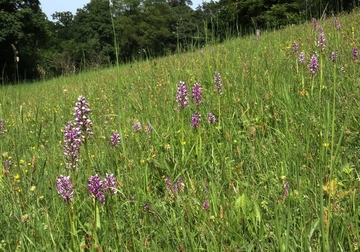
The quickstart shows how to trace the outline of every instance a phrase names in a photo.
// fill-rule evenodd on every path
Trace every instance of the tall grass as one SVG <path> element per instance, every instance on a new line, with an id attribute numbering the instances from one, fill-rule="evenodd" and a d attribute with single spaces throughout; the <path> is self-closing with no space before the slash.
<path id="1" fill-rule="evenodd" d="M 352 58 L 353 47 L 359 48 L 359 12 L 338 17 L 343 29 L 337 30 L 331 18 L 317 22 L 323 27 L 326 37 L 324 51 L 317 46 L 319 30 L 310 23 L 273 32 L 262 31 L 259 39 L 252 36 L 206 47 L 202 50 L 82 74 L 72 77 L 63 77 L 44 82 L 0 87 L 0 118 L 4 119 L 6 131 L 0 131 L 0 148 L 2 167 L 0 183 L 1 215 L 0 249 L 4 251 L 52 251 L 75 250 L 132 251 L 357 251 L 359 244 L 359 182 L 359 91 L 358 60 Z M 68 122 L 74 120 L 73 109 L 79 95 L 84 95 L 90 104 L 93 136 L 86 137 L 87 150 L 82 146 L 76 178 L 74 201 L 70 204 L 62 200 L 56 189 L 56 179 L 61 175 L 70 175 L 72 171 L 66 170 L 63 147 L 64 129 Z M 103 178 L 106 173 L 115 175 L 118 182 L 118 193 L 111 197 L 107 196 L 104 204 L 89 197 L 87 185 L 90 172 Z M 177 110 L 175 99 L 177 86 L 183 80 L 189 89 L 189 106 L 181 111 Z M 201 83 L 203 98 L 198 108 L 191 100 L 191 87 L 196 82 Z M 309 59 L 314 54 L 320 59 L 317 74 L 310 74 Z M 214 72 L 222 74 L 223 94 L 217 92 L 214 81 Z M 122 145 L 114 148 L 110 143 L 110 136 L 115 131 L 120 133 Z M 200 127 L 196 129 L 191 126 L 191 117 L 196 111 L 201 115 Z M 215 125 L 207 121 L 207 113 L 213 113 L 217 119 Z M 305 62 L 301 63 L 298 58 L 300 52 L 306 53 Z M 143 129 L 134 131 L 133 125 L 139 121 Z M 339 56 L 332 62 L 329 57 L 333 50 Z M 292 49 L 295 41 L 299 47 L 297 53 Z"/>

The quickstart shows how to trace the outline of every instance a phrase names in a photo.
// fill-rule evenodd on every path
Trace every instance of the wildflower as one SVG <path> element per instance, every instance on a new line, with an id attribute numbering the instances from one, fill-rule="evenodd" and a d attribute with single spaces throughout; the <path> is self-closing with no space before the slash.
<path id="1" fill-rule="evenodd" d="M 212 113 L 208 113 L 208 115 L 207 119 L 209 123 L 216 123 L 216 118 Z"/>
<path id="2" fill-rule="evenodd" d="M 357 60 L 359 56 L 358 49 L 355 47 L 354 47 L 352 52 L 352 56 L 353 60 Z"/>
<path id="3" fill-rule="evenodd" d="M 102 186 L 105 192 L 109 192 L 111 196 L 112 195 L 116 194 L 119 191 L 115 188 L 117 188 L 118 184 L 114 175 L 112 174 L 106 174 L 104 179 L 102 183 Z"/>
<path id="4" fill-rule="evenodd" d="M 143 206 L 143 210 L 146 211 L 150 210 L 149 209 L 149 205 L 146 201 Z"/>
<path id="5" fill-rule="evenodd" d="M 76 127 L 75 126 L 72 122 L 69 122 L 67 126 L 65 128 L 64 140 L 63 140 L 65 144 L 63 148 L 64 148 L 64 155 L 66 159 L 66 166 L 69 170 L 71 168 L 75 170 L 79 167 L 77 167 L 78 160 L 79 162 L 78 155 L 80 152 L 80 146 L 82 142 L 82 135 L 80 129 Z"/>
<path id="6" fill-rule="evenodd" d="M 303 52 L 302 51 L 299 55 L 299 61 L 300 63 L 304 63 L 305 61 L 305 53 Z"/>
<path id="7" fill-rule="evenodd" d="M 6 132 L 6 128 L 4 120 L 1 118 L 0 119 L 0 134 L 4 134 Z"/>
<path id="8" fill-rule="evenodd" d="M 9 167 L 13 164 L 12 163 L 10 159 L 6 159 L 3 164 L 4 164 L 4 168 L 11 168 Z"/>
<path id="9" fill-rule="evenodd" d="M 21 216 L 21 222 L 25 223 L 25 222 L 29 221 L 29 215 L 27 214 L 25 214 Z"/>
<path id="10" fill-rule="evenodd" d="M 284 185 L 284 198 L 287 198 L 289 194 L 290 185 L 287 183 L 285 184 Z"/>
<path id="11" fill-rule="evenodd" d="M 219 94 L 222 94 L 222 87 L 223 89 L 222 80 L 220 73 L 216 72 L 215 72 L 214 76 L 214 80 L 216 89 Z"/>
<path id="12" fill-rule="evenodd" d="M 323 52 L 325 49 L 325 39 L 326 41 L 325 37 L 325 33 L 323 31 L 319 33 L 318 40 L 318 46 Z"/>
<path id="13" fill-rule="evenodd" d="M 192 127 L 194 127 L 196 129 L 199 127 L 200 115 L 196 112 L 192 115 L 191 122 Z"/>
<path id="14" fill-rule="evenodd" d="M 146 127 L 146 132 L 149 134 L 151 134 L 153 130 L 153 126 L 150 124 L 149 123 Z"/>
<path id="15" fill-rule="evenodd" d="M 192 98 L 195 103 L 196 106 L 199 106 L 202 102 L 202 89 L 200 84 L 199 83 L 195 83 L 192 89 Z"/>
<path id="16" fill-rule="evenodd" d="M 177 183 L 172 184 L 171 178 L 167 177 L 165 179 L 165 187 L 168 192 L 173 195 L 178 193 L 178 191 L 183 192 L 184 192 L 184 188 L 185 186 L 184 182 L 182 178 L 178 178 Z"/>
<path id="17" fill-rule="evenodd" d="M 166 177 L 165 180 L 165 186 L 168 191 L 171 191 L 171 179 L 168 177 Z"/>
<path id="18" fill-rule="evenodd" d="M 185 186 L 184 182 L 182 178 L 178 178 L 177 183 L 177 188 L 178 188 L 180 192 L 184 192 L 184 188 Z"/>
<path id="19" fill-rule="evenodd" d="M 88 189 L 91 195 L 89 198 L 94 198 L 99 200 L 102 202 L 106 201 L 105 200 L 105 195 L 104 197 L 102 182 L 97 174 L 95 174 L 88 179 Z"/>
<path id="20" fill-rule="evenodd" d="M 318 59 L 315 54 L 311 57 L 309 65 L 310 71 L 311 73 L 315 75 L 316 73 L 317 75 L 318 66 L 319 68 Z"/>
<path id="21" fill-rule="evenodd" d="M 91 130 L 92 125 L 92 121 L 88 118 L 88 116 L 91 112 L 90 107 L 89 109 L 89 104 L 86 100 L 84 96 L 80 95 L 78 98 L 78 100 L 75 105 L 73 114 L 75 118 L 74 123 L 75 126 L 81 130 L 84 134 L 85 131 L 88 135 L 92 135 L 94 134 Z"/>
<path id="22" fill-rule="evenodd" d="M 207 210 L 209 207 L 210 206 L 208 201 L 204 201 L 202 205 L 203 210 Z"/>
<path id="23" fill-rule="evenodd" d="M 60 175 L 60 177 L 56 180 L 57 184 L 56 186 L 58 194 L 62 197 L 64 201 L 73 201 L 74 189 L 73 191 L 74 187 L 72 184 L 70 180 L 70 176 L 66 176 Z"/>
<path id="24" fill-rule="evenodd" d="M 333 62 L 337 59 L 338 55 L 337 53 L 333 51 L 330 56 L 330 60 Z"/>
<path id="25" fill-rule="evenodd" d="M 312 18 L 312 23 L 315 30 L 317 26 L 317 20 L 314 18 Z"/>
<path id="26" fill-rule="evenodd" d="M 132 127 L 133 131 L 136 131 L 134 132 L 139 131 L 142 129 L 142 126 L 140 122 L 138 121 L 134 123 Z"/>
<path id="27" fill-rule="evenodd" d="M 334 20 L 334 24 L 337 30 L 341 30 L 342 28 L 340 24 L 338 19 L 335 17 Z"/>
<path id="28" fill-rule="evenodd" d="M 292 46 L 293 50 L 293 53 L 297 53 L 298 51 L 298 46 L 297 42 L 293 42 Z"/>
<path id="29" fill-rule="evenodd" d="M 111 144 L 113 148 L 114 146 L 114 148 L 120 145 L 121 145 L 121 138 L 119 134 L 117 132 L 113 132 L 110 138 Z"/>
<path id="30" fill-rule="evenodd" d="M 177 194 L 178 188 L 177 184 L 173 184 L 171 188 L 171 192 L 174 194 Z"/>
<path id="31" fill-rule="evenodd" d="M 185 82 L 180 81 L 177 88 L 176 101 L 178 104 L 178 110 L 186 108 L 188 105 L 188 92 L 187 87 L 185 83 Z"/>
<path id="32" fill-rule="evenodd" d="M 305 88 L 304 88 L 300 91 L 299 92 L 301 96 L 305 96 L 307 92 Z"/>
<path id="33" fill-rule="evenodd" d="M 340 70 L 341 73 L 344 73 L 345 72 L 345 68 L 343 67 L 341 67 Z"/>
<path id="34" fill-rule="evenodd" d="M 165 144 L 164 147 L 165 151 L 169 151 L 171 147 L 170 144 Z"/>

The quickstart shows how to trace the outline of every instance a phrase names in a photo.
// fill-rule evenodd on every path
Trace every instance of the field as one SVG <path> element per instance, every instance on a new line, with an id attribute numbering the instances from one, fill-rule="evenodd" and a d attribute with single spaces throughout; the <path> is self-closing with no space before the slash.
<path id="1" fill-rule="evenodd" d="M 39 82 L 0 87 L 0 155 L 2 169 L 0 175 L 0 251 L 359 251 L 360 217 L 360 109 L 360 67 L 358 51 L 360 47 L 360 11 L 347 15 L 311 21 L 305 24 L 226 41 L 222 44 L 209 44 L 204 48 L 181 54 Z"/>

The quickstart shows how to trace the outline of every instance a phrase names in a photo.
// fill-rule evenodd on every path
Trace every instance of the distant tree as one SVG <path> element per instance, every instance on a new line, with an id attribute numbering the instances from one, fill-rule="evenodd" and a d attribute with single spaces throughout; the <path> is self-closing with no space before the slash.
<path id="1" fill-rule="evenodd" d="M 223 24 L 227 24 L 230 30 L 240 31 L 247 34 L 247 30 L 261 28 L 275 28 L 284 26 L 289 24 L 300 23 L 313 17 L 320 18 L 325 13 L 333 13 L 335 14 L 341 11 L 348 11 L 355 7 L 356 7 L 356 1 L 351 1 L 331 0 L 327 1 L 321 0 L 219 0 L 218 5 L 220 8 L 219 19 Z"/>
<path id="2" fill-rule="evenodd" d="M 65 40 L 71 39 L 73 35 L 72 31 L 74 22 L 74 16 L 71 11 L 68 11 L 64 12 L 56 12 L 50 16 L 52 16 L 53 23 L 52 28 L 53 33 L 52 35 L 58 39 Z"/>
<path id="3" fill-rule="evenodd" d="M 276 1 L 275 3 L 271 0 L 263 0 L 266 7 L 266 10 L 259 15 L 256 21 L 262 27 L 270 27 L 268 28 L 285 26 L 291 24 L 296 24 L 301 21 L 300 10 L 299 12 L 300 6 L 299 2 L 300 1 L 296 0 Z"/>
<path id="4" fill-rule="evenodd" d="M 111 19 L 109 2 L 102 0 L 92 0 L 83 8 L 78 10 L 74 18 L 72 33 L 77 44 L 77 56 L 80 61 L 80 66 L 85 67 L 98 67 L 102 65 L 108 65 L 115 60 L 114 37 Z"/>
<path id="5" fill-rule="evenodd" d="M 227 25 L 226 21 L 220 19 L 220 11 L 222 10 L 223 6 L 218 2 L 212 0 L 207 2 L 203 1 L 201 5 L 197 6 L 194 15 L 198 19 L 198 23 L 203 25 L 199 31 L 199 35 L 202 39 L 200 38 L 201 44 L 207 43 L 210 41 L 222 41 L 227 35 Z"/>
<path id="6" fill-rule="evenodd" d="M 203 34 L 204 26 L 204 22 L 195 15 L 196 13 L 188 4 L 192 4 L 191 1 L 178 1 L 176 5 L 175 3 L 170 1 L 170 5 L 173 13 L 172 18 L 170 22 L 170 28 L 173 35 L 173 40 L 179 48 L 183 50 L 187 50 L 193 46 L 198 40 L 200 33 Z"/>
<path id="7" fill-rule="evenodd" d="M 169 48 L 172 42 L 171 40 L 172 36 L 170 24 L 174 14 L 165 0 L 122 0 L 118 1 L 113 1 L 113 10 L 115 17 L 115 26 L 118 39 L 121 57 L 123 61 L 129 61 L 135 58 L 141 58 L 150 56 L 156 56 L 163 55 L 166 48 Z"/>
<path id="8" fill-rule="evenodd" d="M 191 0 L 167 0 L 167 1 L 171 8 L 174 8 L 180 6 L 192 6 L 192 4 L 193 4 Z"/>
<path id="9" fill-rule="evenodd" d="M 49 34 L 46 28 L 46 16 L 41 10 L 39 0 L 28 0 L 24 1 L 16 0 L 0 0 L 0 51 L 1 83 L 13 82 L 25 79 L 30 79 L 38 77 L 41 71 L 38 69 L 38 65 L 41 60 L 41 50 L 46 45 L 46 41 Z"/>

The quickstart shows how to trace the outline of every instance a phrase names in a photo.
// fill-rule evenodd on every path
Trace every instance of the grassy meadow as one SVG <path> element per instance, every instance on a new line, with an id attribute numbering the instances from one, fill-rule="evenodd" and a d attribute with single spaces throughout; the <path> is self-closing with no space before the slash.
<path id="1" fill-rule="evenodd" d="M 360 49 L 360 11 L 344 16 L 332 17 L 274 31 L 260 31 L 260 35 L 230 40 L 185 53 L 41 82 L 0 87 L 0 146 L 1 171 L 0 176 L 0 251 L 317 251 L 359 251 L 360 217 L 360 74 L 360 64 L 354 48 Z M 89 104 L 92 135 L 85 132 L 80 136 L 77 170 L 68 168 L 69 156 L 64 156 L 66 125 L 74 120 L 74 107 L 81 94 Z M 96 174 L 104 183 L 106 174 L 113 174 L 117 182 L 110 190 L 100 189 L 96 192 L 105 195 L 105 199 L 99 201 L 98 194 L 89 193 L 89 178 Z M 73 194 L 64 200 L 56 183 L 61 175 L 68 176 L 73 186 Z M 180 81 L 186 82 L 188 94 L 188 105 L 181 109 L 176 99 Z M 202 103 L 197 106 L 193 100 L 192 91 L 194 83 L 201 83 Z M 112 137 L 115 132 L 121 140 L 112 146 Z M 208 121 L 208 113 L 215 115 L 216 121 Z M 215 72 L 219 73 L 216 83 L 214 79 Z"/>

